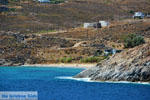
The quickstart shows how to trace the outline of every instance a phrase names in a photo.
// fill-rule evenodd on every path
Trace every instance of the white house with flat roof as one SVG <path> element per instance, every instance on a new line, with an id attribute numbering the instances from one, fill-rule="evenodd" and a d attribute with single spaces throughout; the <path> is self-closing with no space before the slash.
<path id="1" fill-rule="evenodd" d="M 101 21 L 97 22 L 89 23 L 84 23 L 83 26 L 85 28 L 99 28 L 106 27 L 110 25 L 110 23 L 106 21 Z"/>
<path id="2" fill-rule="evenodd" d="M 135 12 L 133 16 L 133 18 L 138 18 L 143 19 L 145 16 L 145 14 L 141 12 Z"/>
<path id="3" fill-rule="evenodd" d="M 51 1 L 49 0 L 37 0 L 41 3 L 49 3 Z"/>
<path id="4" fill-rule="evenodd" d="M 99 21 L 99 22 L 101 25 L 101 27 L 105 27 L 109 26 L 110 23 L 106 21 Z"/>

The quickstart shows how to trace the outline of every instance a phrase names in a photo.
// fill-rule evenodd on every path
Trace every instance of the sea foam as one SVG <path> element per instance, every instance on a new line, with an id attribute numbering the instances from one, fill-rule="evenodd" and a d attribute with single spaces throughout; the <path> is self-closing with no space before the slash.
<path id="1" fill-rule="evenodd" d="M 93 82 L 89 79 L 91 78 L 75 78 L 68 76 L 59 76 L 61 77 L 56 77 L 56 79 L 66 79 L 79 81 L 89 82 Z"/>
<path id="2" fill-rule="evenodd" d="M 94 81 L 90 79 L 92 78 L 74 78 L 70 76 L 59 76 L 61 77 L 56 77 L 56 79 L 62 79 L 73 80 L 87 82 L 92 82 L 105 83 L 113 83 L 120 84 L 118 83 L 131 84 L 137 84 L 150 85 L 150 83 L 148 82 L 136 82 L 122 81 Z"/>

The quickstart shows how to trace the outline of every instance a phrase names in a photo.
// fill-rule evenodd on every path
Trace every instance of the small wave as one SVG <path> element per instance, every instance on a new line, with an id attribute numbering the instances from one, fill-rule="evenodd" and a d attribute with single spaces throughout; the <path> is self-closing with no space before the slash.
<path id="1" fill-rule="evenodd" d="M 58 79 L 66 79 L 79 81 L 89 82 L 93 82 L 89 79 L 91 78 L 76 78 L 64 76 L 60 76 L 62 77 L 55 77 Z"/>
<path id="2" fill-rule="evenodd" d="M 114 83 L 118 84 L 116 83 L 120 84 L 118 83 L 131 84 L 137 84 L 150 85 L 150 83 L 148 82 L 136 82 L 122 81 L 94 81 L 90 79 L 92 78 L 75 78 L 68 76 L 61 76 L 59 77 L 55 77 L 58 79 L 63 79 L 74 80 L 78 81 L 91 82 L 105 83 Z"/>
<path id="3" fill-rule="evenodd" d="M 97 82 L 109 83 L 113 83 L 120 84 L 118 83 L 129 84 L 137 84 L 150 85 L 150 83 L 148 82 L 135 82 L 123 81 L 94 81 Z"/>

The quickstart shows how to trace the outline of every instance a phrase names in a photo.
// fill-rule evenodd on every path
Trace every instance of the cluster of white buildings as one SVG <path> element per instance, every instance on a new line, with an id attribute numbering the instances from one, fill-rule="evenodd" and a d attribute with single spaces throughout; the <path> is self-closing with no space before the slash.
<path id="1" fill-rule="evenodd" d="M 99 21 L 99 22 L 85 23 L 83 25 L 84 28 L 100 28 L 109 26 L 111 24 L 107 21 Z M 139 18 L 137 19 L 150 18 L 150 12 L 149 14 L 145 14 L 142 12 L 135 12 L 133 16 L 132 16 L 134 19 Z"/>

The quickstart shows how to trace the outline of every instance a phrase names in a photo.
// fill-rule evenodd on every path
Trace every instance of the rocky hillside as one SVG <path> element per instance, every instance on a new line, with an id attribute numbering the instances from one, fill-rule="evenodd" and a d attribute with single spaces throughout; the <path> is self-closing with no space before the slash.
<path id="1" fill-rule="evenodd" d="M 138 46 L 134 48 L 127 50 L 119 54 L 114 55 L 108 59 L 98 64 L 97 65 L 96 67 L 89 69 L 86 70 L 82 72 L 75 76 L 77 78 L 81 78 L 88 77 L 92 79 L 90 80 L 103 81 L 127 81 L 138 82 L 136 81 L 150 82 L 150 43 L 146 43 L 146 44 Z"/>
<path id="2" fill-rule="evenodd" d="M 124 49 L 123 45 L 125 37 L 129 34 L 133 34 L 142 35 L 146 40 L 150 41 L 150 19 L 147 18 L 143 19 L 132 19 L 133 12 L 140 11 L 146 13 L 150 13 L 150 1 L 148 0 L 100 0 L 67 0 L 67 2 L 59 4 L 51 4 L 34 2 L 34 0 L 8 0 L 8 3 L 4 4 L 0 3 L 0 21 L 0 66 L 29 64 L 46 64 L 63 62 L 76 63 L 96 63 L 108 57 L 104 57 L 104 50 L 107 49 L 112 48 L 120 50 Z M 104 28 L 96 29 L 91 28 L 87 29 L 82 28 L 83 22 L 94 22 L 101 20 L 105 20 L 111 22 L 110 26 Z M 7 9 L 4 12 L 3 9 Z"/>
<path id="3" fill-rule="evenodd" d="M 139 20 L 130 19 L 126 20 L 123 20 L 115 22 L 111 22 L 113 23 L 108 27 L 103 28 L 99 29 L 89 29 L 79 28 L 69 29 L 65 31 L 47 32 L 45 34 L 45 31 L 41 33 L 37 34 L 22 34 L 15 32 L 0 32 L 0 66 L 5 65 L 12 65 L 33 64 L 46 64 L 64 62 L 64 60 L 67 60 L 67 62 L 72 63 L 85 63 L 85 60 L 87 60 L 86 63 L 92 62 L 88 60 L 92 58 L 93 59 L 92 63 L 96 63 L 105 58 L 107 58 L 102 54 L 104 54 L 104 50 L 110 48 L 114 48 L 119 50 L 123 50 L 124 37 L 125 37 L 129 34 L 130 34 L 134 33 L 138 35 L 142 35 L 145 39 L 146 41 L 150 41 L 150 19 L 143 19 Z M 69 61 L 66 59 L 70 59 Z"/>

